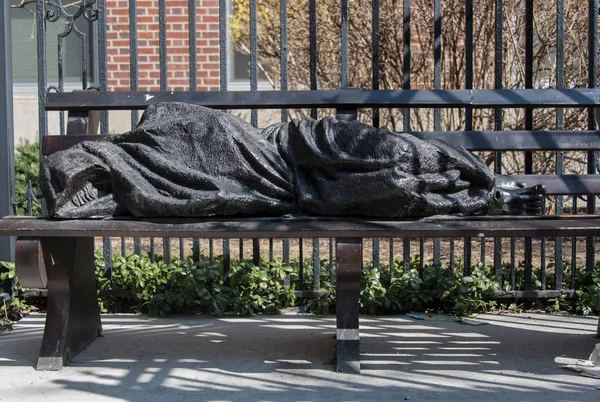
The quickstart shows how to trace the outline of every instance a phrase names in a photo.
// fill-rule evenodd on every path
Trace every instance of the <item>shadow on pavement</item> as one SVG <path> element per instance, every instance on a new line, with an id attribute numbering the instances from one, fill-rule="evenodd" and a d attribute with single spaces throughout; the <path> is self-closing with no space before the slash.
<path id="1" fill-rule="evenodd" d="M 162 319 L 131 315 L 103 315 L 104 337 L 98 339 L 60 372 L 37 372 L 33 369 L 39 349 L 44 319 L 43 314 L 27 317 L 15 326 L 15 332 L 0 334 L 0 366 L 5 380 L 0 395 L 33 401 L 42 396 L 47 400 L 76 399 L 144 401 L 164 399 L 175 400 L 387 400 L 539 400 L 600 401 L 600 380 L 582 377 L 563 370 L 554 359 L 561 357 L 585 359 L 599 340 L 594 337 L 597 319 L 539 314 L 485 315 L 479 318 L 490 325 L 468 326 L 454 322 L 413 320 L 404 316 L 361 316 L 361 375 L 335 374 L 335 318 L 306 315 L 291 315 L 243 317 L 185 317 Z"/>

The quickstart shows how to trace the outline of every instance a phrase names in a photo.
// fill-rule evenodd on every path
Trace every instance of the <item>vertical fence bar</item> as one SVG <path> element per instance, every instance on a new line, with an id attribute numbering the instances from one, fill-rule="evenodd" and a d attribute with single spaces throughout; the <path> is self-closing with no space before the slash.
<path id="1" fill-rule="evenodd" d="M 3 57 L 0 61 L 0 118 L 2 122 L 0 126 L 0 137 L 2 141 L 0 145 L 0 195 L 0 217 L 4 216 L 13 215 L 13 204 L 15 188 L 14 155 L 13 87 L 12 66 L 12 44 L 10 2 L 4 2 L 0 7 L 0 57 Z M 3 237 L 0 241 L 0 261 L 14 261 L 15 237 Z"/>
<path id="2" fill-rule="evenodd" d="M 160 76 L 160 91 L 166 91 L 168 87 L 168 75 L 167 52 L 167 40 L 166 36 L 167 32 L 166 27 L 166 0 L 159 0 L 158 21 L 159 19 L 159 54 Z M 164 236 L 163 241 L 163 257 L 166 262 L 170 262 L 170 238 Z"/>
<path id="3" fill-rule="evenodd" d="M 45 110 L 45 103 L 47 87 L 46 60 L 46 40 L 45 5 L 43 1 L 37 1 L 36 6 L 36 16 L 37 50 L 38 60 L 37 64 L 38 80 L 38 127 L 39 143 L 41 144 L 44 136 L 48 134 L 47 112 Z M 101 16 L 105 12 L 100 12 Z"/>
<path id="4" fill-rule="evenodd" d="M 158 21 L 159 19 L 159 54 L 160 76 L 160 91 L 166 91 L 168 86 L 168 82 L 167 71 L 168 67 L 167 62 L 167 51 L 166 28 L 166 0 L 159 0 Z"/>
<path id="5" fill-rule="evenodd" d="M 155 240 L 152 236 L 152 238 L 150 238 L 150 254 L 151 262 L 154 262 L 155 260 L 155 256 L 156 252 L 155 247 Z"/>
<path id="6" fill-rule="evenodd" d="M 389 276 L 390 282 L 394 277 L 394 270 L 395 266 L 394 253 L 394 245 L 393 238 L 389 238 L 388 240 L 389 248 L 389 266 L 390 272 L 389 271 L 390 278 Z"/>
<path id="7" fill-rule="evenodd" d="M 471 253 L 472 249 L 472 239 L 468 237 L 464 239 L 464 261 L 463 274 L 465 275 L 469 275 L 471 271 L 472 259 Z"/>
<path id="8" fill-rule="evenodd" d="M 494 89 L 502 89 L 503 85 L 502 81 L 503 75 L 503 55 L 502 51 L 503 43 L 503 0 L 495 0 L 495 9 L 494 32 L 495 37 L 494 60 Z M 494 269 L 497 280 L 502 286 L 502 269 L 503 239 L 500 237 L 494 237 Z M 494 109 L 494 130 L 501 131 L 503 124 L 503 112 L 501 108 Z M 502 153 L 496 150 L 494 160 L 494 171 L 497 175 L 502 173 Z"/>
<path id="9" fill-rule="evenodd" d="M 223 257 L 222 261 L 223 265 L 223 275 L 225 285 L 229 284 L 229 279 L 230 273 L 231 263 L 230 242 L 228 237 L 227 239 L 223 239 Z"/>
<path id="10" fill-rule="evenodd" d="M 312 238 L 312 248 L 313 270 L 313 289 L 318 290 L 320 286 L 320 242 L 319 238 Z"/>
<path id="11" fill-rule="evenodd" d="M 534 26 L 534 0 L 526 0 L 525 7 L 525 88 L 533 88 L 533 48 Z M 525 261 L 524 286 L 525 290 L 531 290 L 532 286 L 531 280 L 532 276 L 532 238 L 527 236 L 524 240 L 524 257 Z M 533 152 L 527 150 L 524 154 L 525 162 L 525 174 L 533 174 Z M 525 108 L 525 130 L 533 130 L 533 108 Z"/>
<path id="12" fill-rule="evenodd" d="M 557 0 L 557 18 L 556 22 L 557 26 L 557 32 L 556 65 L 556 87 L 560 89 L 564 88 L 564 21 L 564 0 Z M 563 237 L 555 237 L 555 289 L 558 290 L 562 289 L 563 283 L 563 249 L 564 241 Z M 564 174 L 564 155 L 562 151 L 556 151 L 556 174 L 560 175 Z M 564 130 L 564 108 L 556 108 L 556 130 Z M 563 197 L 556 195 L 556 215 L 562 215 L 564 206 Z"/>
<path id="13" fill-rule="evenodd" d="M 598 0 L 589 0 L 588 5 L 588 16 L 589 20 L 588 27 L 588 88 L 595 88 L 598 84 L 597 80 L 598 74 Z M 586 273 L 594 272 L 595 264 L 595 237 L 589 236 L 586 239 Z M 595 174 L 598 160 L 598 153 L 594 151 L 590 151 L 587 156 L 588 160 L 587 169 L 587 174 Z M 588 130 L 596 130 L 595 108 L 591 107 L 588 110 Z M 596 195 L 589 195 L 587 202 L 587 214 L 595 214 L 596 208 Z M 592 279 L 589 276 L 588 281 Z"/>
<path id="14" fill-rule="evenodd" d="M 411 76 L 410 72 L 411 62 L 411 51 L 410 47 L 411 39 L 411 4 L 410 0 L 404 0 L 403 3 L 403 89 L 410 90 L 411 86 Z M 410 238 L 403 238 L 403 249 L 404 271 L 408 271 L 410 267 Z M 408 133 L 411 129 L 410 120 L 410 108 L 403 108 L 403 131 Z"/>
<path id="15" fill-rule="evenodd" d="M 316 90 L 318 85 L 317 82 L 317 6 L 315 0 L 309 0 L 309 30 L 310 52 L 310 90 Z M 347 0 L 341 0 L 341 34 L 342 38 L 341 49 L 342 64 L 341 69 L 341 85 L 345 87 L 344 79 L 347 79 L 347 52 L 345 56 L 343 51 L 347 51 Z M 315 238 L 312 239 L 313 249 L 313 287 L 316 291 L 317 277 L 318 272 L 320 275 L 319 248 L 319 240 Z M 304 273 L 304 268 L 303 243 L 301 238 L 299 241 L 300 270 L 301 278 L 300 282 L 303 283 Z M 318 117 L 316 108 L 311 108 L 311 116 L 316 119 Z M 344 37 L 344 28 L 346 36 Z"/>
<path id="16" fill-rule="evenodd" d="M 98 5 L 99 11 L 98 42 L 99 68 L 99 86 L 101 91 L 108 91 L 107 64 L 107 39 L 106 7 L 105 0 L 100 0 Z M 112 239 L 109 237 L 103 237 L 103 258 L 105 266 L 105 276 L 112 282 Z M 108 113 L 104 111 L 101 115 L 101 130 L 104 134 L 109 132 L 108 122 Z M 44 53 L 40 55 L 40 49 L 38 46 L 38 59 L 42 59 L 45 66 L 45 38 L 46 32 L 44 27 L 43 35 L 38 35 L 38 45 L 40 40 L 39 37 L 43 36 L 44 46 Z M 37 62 L 39 67 L 40 60 Z M 38 78 L 40 73 L 38 69 Z M 45 67 L 44 68 L 44 77 L 45 75 Z M 38 1 L 38 5 L 42 2 Z M 36 18 L 40 18 L 39 14 Z M 40 101 L 45 98 L 45 95 Z M 39 20 L 38 25 L 39 28 Z"/>
<path id="17" fill-rule="evenodd" d="M 196 7 L 196 0 L 188 0 L 188 29 L 189 51 L 189 71 L 190 91 L 197 91 L 197 64 L 196 35 L 197 31 L 196 26 Z M 221 41 L 221 0 L 219 3 L 219 45 L 222 46 Z"/>
<path id="18" fill-rule="evenodd" d="M 103 237 L 103 258 L 105 265 L 105 269 L 104 274 L 108 277 L 109 281 L 112 281 L 112 242 L 110 237 Z"/>
<path id="19" fill-rule="evenodd" d="M 465 5 L 465 80 L 465 89 L 473 89 L 473 14 L 473 0 L 466 0 Z M 470 106 L 465 109 L 465 131 L 473 131 L 473 110 Z"/>
<path id="20" fill-rule="evenodd" d="M 168 263 L 171 262 L 171 247 L 170 238 L 166 237 L 163 237 L 163 257 L 164 261 Z"/>
<path id="21" fill-rule="evenodd" d="M 473 0 L 466 0 L 465 7 L 465 89 L 473 89 Z M 471 260 L 471 245 L 472 240 L 469 238 L 465 238 L 464 241 L 464 265 L 466 270 L 470 270 Z M 465 110 L 465 130 L 469 131 L 473 130 L 473 112 L 472 108 L 468 107 Z M 453 251 L 451 255 L 453 259 Z M 485 241 L 482 238 L 482 243 Z"/>
<path id="22" fill-rule="evenodd" d="M 192 254 L 194 261 L 198 261 L 200 258 L 200 241 L 198 238 L 194 238 L 192 241 Z"/>
<path id="23" fill-rule="evenodd" d="M 578 239 L 574 236 L 572 237 L 571 262 L 571 269 L 570 288 L 574 290 L 576 286 L 576 280 L 577 272 L 576 268 L 577 264 L 577 248 L 576 244 Z M 573 210 L 573 214 L 578 214 L 578 196 L 574 195 L 572 200 Z"/>
<path id="24" fill-rule="evenodd" d="M 250 82 L 250 91 L 257 91 L 258 76 L 257 59 L 257 5 L 256 0 L 250 0 L 249 4 L 250 6 Z M 253 243 L 253 260 L 255 265 L 258 265 L 260 261 L 260 240 L 255 238 L 256 239 L 252 239 Z M 258 113 L 257 109 L 251 109 L 251 123 L 254 127 L 258 127 Z"/>
<path id="25" fill-rule="evenodd" d="M 299 244 L 298 247 L 299 277 L 300 286 L 303 287 L 304 285 L 304 258 L 303 239 L 301 238 L 298 239 Z"/>
<path id="26" fill-rule="evenodd" d="M 138 45 L 137 22 L 137 0 L 130 0 L 129 5 L 129 29 L 130 51 L 130 91 L 138 91 Z M 136 127 L 139 121 L 139 114 L 138 110 L 131 110 L 131 127 L 132 129 Z M 139 237 L 134 237 L 134 254 L 141 255 L 141 241 Z"/>
<path id="27" fill-rule="evenodd" d="M 321 268 L 320 262 L 319 243 L 320 243 L 318 238 L 312 238 L 313 244 L 313 290 L 318 291 L 320 288 L 320 280 L 321 272 L 320 268 Z"/>
<path id="28" fill-rule="evenodd" d="M 421 279 L 423 278 L 424 270 L 424 250 L 425 252 L 424 245 L 424 238 L 420 238 L 419 251 L 420 258 L 419 261 L 419 272 Z"/>
<path id="29" fill-rule="evenodd" d="M 441 58 L 442 53 L 441 44 L 442 29 L 441 0 L 434 0 L 434 45 L 433 49 L 434 55 L 434 89 L 441 89 L 441 75 L 442 71 Z M 434 131 L 441 131 L 441 109 L 435 107 L 434 112 Z"/>
<path id="30" fill-rule="evenodd" d="M 252 238 L 253 254 L 253 264 L 257 267 L 260 263 L 260 239 L 256 238 Z"/>
<path id="31" fill-rule="evenodd" d="M 381 262 L 380 261 L 380 238 L 373 238 L 372 241 L 372 257 L 373 267 L 378 270 L 380 269 Z"/>
<path id="32" fill-rule="evenodd" d="M 288 17 L 287 4 L 287 0 L 280 0 L 280 68 L 281 72 L 280 77 L 280 87 L 281 91 L 288 91 L 288 40 L 287 23 Z M 281 121 L 284 122 L 288 121 L 289 115 L 288 109 L 281 109 Z"/>
<path id="33" fill-rule="evenodd" d="M 330 237 L 329 242 L 329 276 L 330 282 L 331 284 L 335 284 L 334 262 L 334 253 L 333 249 L 334 239 Z"/>
<path id="34" fill-rule="evenodd" d="M 250 91 L 256 91 L 257 89 L 258 76 L 257 59 L 257 5 L 256 0 L 250 0 L 249 4 L 250 6 L 250 23 L 249 27 L 250 31 Z M 258 127 L 258 112 L 256 109 L 252 109 L 251 114 L 251 123 L 254 127 Z"/>
<path id="35" fill-rule="evenodd" d="M 220 91 L 227 91 L 227 73 L 228 69 L 227 56 L 227 0 L 219 0 L 219 51 L 220 73 Z M 191 4 L 196 2 L 194 0 L 190 0 Z"/>
<path id="36" fill-rule="evenodd" d="M 309 0 L 309 53 L 310 61 L 309 59 L 310 67 L 310 90 L 317 90 L 317 27 L 316 0 Z M 311 108 L 311 117 L 315 119 L 318 117 L 316 108 Z"/>
<path id="37" fill-rule="evenodd" d="M 340 86 L 343 88 L 348 86 L 348 71 L 349 67 L 348 44 L 348 23 L 349 19 L 348 14 L 348 0 L 342 0 L 341 5 L 341 47 L 342 45 L 341 52 L 341 81 Z M 329 240 L 330 268 L 330 278 L 332 275 L 332 269 L 333 265 L 332 261 L 333 251 L 333 240 L 331 237 Z M 373 244 L 373 254 L 378 254 L 378 246 L 377 250 Z M 372 8 L 376 7 L 374 3 Z"/>
<path id="38" fill-rule="evenodd" d="M 64 92 L 64 71 L 63 67 L 64 47 L 64 39 L 66 36 L 63 32 L 58 35 L 57 51 L 58 50 L 57 58 L 58 70 L 58 92 Z M 64 111 L 59 111 L 59 131 L 61 136 L 65 135 L 65 122 Z"/>
<path id="39" fill-rule="evenodd" d="M 289 239 L 284 239 L 284 245 L 282 252 L 282 256 L 283 262 L 286 266 L 290 264 L 290 256 Z M 290 275 L 289 276 L 288 274 L 284 280 L 284 284 L 288 286 L 290 285 Z M 287 242 L 287 246 L 286 248 L 286 244 L 285 242 Z"/>
<path id="40" fill-rule="evenodd" d="M 510 276 L 511 290 L 516 290 L 516 263 L 515 259 L 516 241 L 514 237 L 511 237 L 510 248 Z"/>
<path id="41" fill-rule="evenodd" d="M 441 46 L 442 36 L 442 4 L 441 0 L 434 0 L 434 79 L 434 89 L 441 89 L 442 69 L 442 50 Z M 441 263 L 441 238 L 433 238 L 433 245 L 434 249 L 433 264 L 438 267 Z M 434 131 L 441 131 L 441 109 L 435 107 L 434 112 Z"/>
<path id="42" fill-rule="evenodd" d="M 379 89 L 380 69 L 380 55 L 379 16 L 379 0 L 373 0 L 372 9 L 372 87 L 375 91 Z M 380 238 L 373 238 L 373 264 L 375 268 L 379 269 L 380 265 Z M 379 127 L 380 121 L 379 108 L 372 108 L 372 122 L 374 127 Z"/>
<path id="43" fill-rule="evenodd" d="M 227 72 L 228 68 L 227 57 L 227 0 L 219 0 L 219 51 L 220 73 L 220 91 L 227 91 Z M 229 277 L 231 265 L 231 258 L 230 239 L 225 237 L 222 244 L 223 250 L 223 275 L 226 280 Z M 196 37 L 196 29 L 194 25 L 194 34 L 193 38 L 194 42 L 194 54 L 190 53 L 190 60 L 194 57 L 194 66 L 195 66 L 196 53 L 195 49 Z M 194 15 L 193 24 L 196 25 L 195 12 L 195 1 L 190 0 L 190 7 L 192 2 L 194 5 Z M 194 67 L 194 91 L 197 87 L 196 80 L 196 71 Z M 190 28 L 192 24 L 192 20 L 190 15 Z M 192 40 L 192 36 L 190 31 L 190 43 Z M 192 11 L 191 6 L 190 8 L 190 14 Z M 190 69 L 190 75 L 193 73 Z M 191 44 L 189 49 L 192 49 Z"/>
<path id="44" fill-rule="evenodd" d="M 280 77 L 280 87 L 281 91 L 288 91 L 288 40 L 287 23 L 288 17 L 287 0 L 280 0 L 280 68 L 281 72 Z M 290 263 L 289 258 L 290 244 L 289 237 L 282 240 L 283 254 L 283 260 L 286 265 Z M 281 109 L 281 122 L 287 122 L 289 118 L 289 109 Z"/>
<path id="45" fill-rule="evenodd" d="M 348 0 L 341 0 L 341 79 L 340 86 L 343 88 L 348 86 L 348 65 L 349 61 L 348 56 Z"/>
<path id="46" fill-rule="evenodd" d="M 129 5 L 129 24 L 130 56 L 130 91 L 138 91 L 138 46 L 137 23 L 137 0 L 130 0 Z M 138 110 L 131 110 L 131 128 L 133 129 L 137 126 L 139 119 L 139 114 Z"/>
<path id="47" fill-rule="evenodd" d="M 465 4 L 465 68 L 465 89 L 473 89 L 473 4 L 472 0 L 467 0 Z M 470 272 L 471 264 L 472 242 L 472 238 L 464 238 L 464 274 L 466 275 Z M 472 118 L 472 108 L 465 108 L 465 130 L 469 131 L 473 129 Z M 483 245 L 485 240 L 482 238 L 482 247 Z"/>
<path id="48" fill-rule="evenodd" d="M 108 84 L 107 73 L 107 43 L 106 39 L 107 35 L 106 12 L 106 7 L 105 0 L 98 0 L 98 16 L 97 33 L 98 41 L 97 45 L 98 59 L 98 86 L 101 91 L 107 91 L 108 89 L 107 82 Z M 108 111 L 101 111 L 100 124 L 100 129 L 101 133 L 109 133 Z"/>
<path id="49" fill-rule="evenodd" d="M 372 9 L 372 86 L 373 90 L 378 90 L 380 87 L 379 83 L 380 79 L 380 43 L 379 20 L 379 0 L 373 0 Z M 373 116 L 372 121 L 374 127 L 379 127 L 380 123 L 380 112 L 379 108 L 375 108 L 371 111 Z"/>

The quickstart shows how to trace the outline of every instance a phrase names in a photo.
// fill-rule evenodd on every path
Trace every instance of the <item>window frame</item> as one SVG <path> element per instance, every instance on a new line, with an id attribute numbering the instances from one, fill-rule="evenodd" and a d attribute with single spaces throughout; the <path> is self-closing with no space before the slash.
<path id="1" fill-rule="evenodd" d="M 97 86 L 99 82 L 98 27 L 98 20 L 90 21 L 81 15 L 77 20 L 84 19 L 89 26 L 89 32 L 85 32 L 88 47 L 87 51 L 88 73 L 87 81 L 88 87 Z M 18 93 L 27 93 L 37 91 L 39 86 L 39 73 L 36 66 L 36 76 L 24 79 L 15 79 L 13 73 L 13 90 Z M 76 76 L 71 76 L 63 77 L 63 82 L 62 84 L 64 92 L 82 89 L 83 80 L 80 74 Z M 31 21 L 35 30 L 34 35 L 36 58 L 38 53 L 37 44 L 38 36 L 35 21 L 35 11 L 32 11 Z M 47 76 L 47 80 L 52 80 L 47 84 L 58 86 L 58 76 L 50 77 Z M 69 58 L 69 53 L 64 52 L 63 59 L 66 62 Z M 18 5 L 21 0 L 12 0 L 11 5 Z M 46 75 L 48 68 L 48 58 L 45 59 Z M 11 25 L 15 19 L 11 12 Z M 59 23 L 64 20 L 63 16 L 55 23 Z M 13 58 L 13 69 L 19 66 L 14 64 L 14 56 Z M 47 41 L 47 31 L 43 34 Z M 78 36 L 72 32 L 67 37 L 71 35 Z M 14 46 L 14 37 L 12 41 Z"/>

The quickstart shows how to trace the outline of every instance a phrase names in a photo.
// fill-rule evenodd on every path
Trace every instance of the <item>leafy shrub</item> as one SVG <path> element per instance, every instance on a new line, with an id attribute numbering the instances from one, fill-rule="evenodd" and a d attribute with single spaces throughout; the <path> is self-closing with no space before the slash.
<path id="1" fill-rule="evenodd" d="M 40 159 L 39 158 L 39 143 L 31 143 L 24 141 L 16 148 L 15 161 L 15 189 L 16 215 L 28 215 L 28 208 L 26 199 L 28 188 L 28 182 L 31 182 L 32 190 L 35 195 L 38 184 Z M 33 203 L 32 208 L 33 215 L 41 215 L 41 208 L 39 203 Z"/>
<path id="2" fill-rule="evenodd" d="M 285 278 L 292 272 L 292 268 L 276 261 L 270 262 L 261 261 L 258 267 L 247 261 L 242 261 L 232 267 L 230 279 L 230 292 L 234 295 L 233 300 L 233 310 L 239 314 L 253 314 L 259 312 L 275 312 L 281 308 L 294 305 L 295 297 L 292 288 L 284 284 Z"/>
<path id="3" fill-rule="evenodd" d="M 229 277 L 224 281 L 222 257 L 211 259 L 203 255 L 196 261 L 175 259 L 168 264 L 158 255 L 153 262 L 149 255 L 117 256 L 113 258 L 110 279 L 101 254 L 96 253 L 96 275 L 99 292 L 99 301 L 102 312 L 129 311 L 140 311 L 155 315 L 190 313 L 220 314 L 230 312 L 241 314 L 271 313 L 296 304 L 294 287 L 312 287 L 313 270 L 307 270 L 301 282 L 297 268 L 298 260 L 287 266 L 279 261 L 261 261 L 257 267 L 249 260 L 232 263 Z M 386 265 L 376 268 L 371 264 L 366 264 L 362 272 L 359 297 L 361 313 L 379 314 L 431 310 L 463 315 L 488 310 L 496 305 L 493 297 L 500 287 L 492 267 L 484 264 L 473 266 L 469 275 L 462 275 L 461 262 L 457 261 L 458 272 L 428 262 L 421 267 L 419 257 L 415 256 L 410 261 L 408 270 L 404 270 L 404 263 L 396 260 L 391 266 Z M 576 300 L 563 296 L 548 300 L 548 310 L 561 311 L 572 307 L 586 315 L 600 310 L 600 262 L 593 273 L 587 273 L 584 267 L 575 267 L 575 274 L 567 264 L 562 274 L 566 281 L 576 278 Z M 311 312 L 318 314 L 335 312 L 336 300 L 335 286 L 330 281 L 328 262 L 319 261 L 321 271 L 320 284 L 325 294 L 321 297 L 299 301 L 301 305 L 308 305 Z M 10 315 L 9 319 L 17 319 L 19 311 L 28 309 L 21 299 L 16 298 L 3 314 Z M 0 270 L 0 280 L 16 281 L 13 263 L 1 263 L 5 271 Z M 552 272 L 547 268 L 547 283 L 553 283 Z M 305 267 L 312 267 L 312 261 L 305 260 Z M 538 273 L 531 279 L 535 283 Z"/>
<path id="4" fill-rule="evenodd" d="M 18 321 L 22 316 L 22 314 L 28 311 L 29 307 L 22 297 L 17 296 L 12 298 L 12 301 L 0 297 L 0 333 L 7 329 L 11 331 L 13 322 Z M 22 290 L 17 280 L 16 275 L 15 264 L 8 262 L 0 262 L 0 283 L 12 283 L 14 292 L 18 293 Z"/>
<path id="5" fill-rule="evenodd" d="M 96 268 L 101 307 L 103 311 L 128 308 L 126 299 L 101 291 L 111 287 L 130 290 L 138 304 L 134 309 L 142 311 L 146 311 L 152 315 L 162 315 L 178 313 L 195 313 L 202 312 L 218 314 L 228 311 L 234 311 L 239 314 L 251 314 L 265 312 L 274 312 L 281 308 L 293 305 L 295 300 L 292 288 L 284 284 L 284 280 L 293 269 L 278 262 L 261 262 L 257 267 L 247 260 L 233 264 L 228 283 L 224 284 L 222 257 L 212 260 L 202 255 L 198 261 L 174 259 L 170 264 L 158 256 L 153 263 L 149 255 L 142 256 L 132 255 L 126 257 L 118 256 L 113 259 L 112 270 L 112 280 L 107 277 L 105 263 L 97 253 Z"/>
<path id="6" fill-rule="evenodd" d="M 584 277 L 589 279 L 585 284 L 576 291 L 577 298 L 576 305 L 576 311 L 586 316 L 596 311 L 600 311 L 600 262 L 596 262 L 595 272 L 585 272 Z"/>

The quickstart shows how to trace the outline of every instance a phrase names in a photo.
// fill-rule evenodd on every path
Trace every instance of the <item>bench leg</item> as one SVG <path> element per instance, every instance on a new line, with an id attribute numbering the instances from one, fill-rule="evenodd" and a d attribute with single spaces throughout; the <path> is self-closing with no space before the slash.
<path id="1" fill-rule="evenodd" d="M 339 238 L 336 245 L 336 258 L 337 262 L 336 273 L 336 298 L 337 338 L 336 342 L 337 372 L 360 373 L 359 320 L 359 296 L 362 262 L 362 238 Z"/>
<path id="2" fill-rule="evenodd" d="M 96 287 L 94 264 L 94 238 L 43 238 L 41 242 L 48 279 L 47 315 L 41 349 L 36 370 L 59 370 L 75 355 L 90 344 L 101 332 L 101 326 Z"/>

